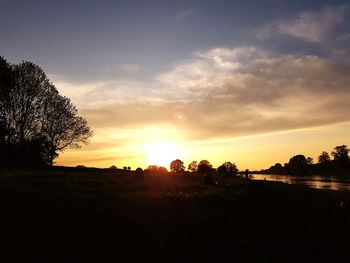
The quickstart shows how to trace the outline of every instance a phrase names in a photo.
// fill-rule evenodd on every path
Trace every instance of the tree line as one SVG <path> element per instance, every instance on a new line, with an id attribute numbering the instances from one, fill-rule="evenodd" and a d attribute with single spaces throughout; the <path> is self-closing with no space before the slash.
<path id="1" fill-rule="evenodd" d="M 259 173 L 289 175 L 305 175 L 309 174 L 332 175 L 350 175 L 350 169 L 349 150 L 346 145 L 335 146 L 330 156 L 328 152 L 324 151 L 318 156 L 317 163 L 314 163 L 313 158 L 305 156 L 301 154 L 296 155 L 290 158 L 289 162 L 284 164 L 277 163 L 269 168 L 255 172 Z M 331 155 L 333 158 L 332 160 Z"/>
<path id="2" fill-rule="evenodd" d="M 184 162 L 179 159 L 175 159 L 170 164 L 170 172 L 174 174 L 200 174 L 217 173 L 221 175 L 232 176 L 237 175 L 238 171 L 239 171 L 235 163 L 229 161 L 225 162 L 216 169 L 212 165 L 208 160 L 201 160 L 200 162 L 192 161 L 188 166 L 187 172 L 185 169 Z M 169 173 L 165 167 L 156 165 L 149 165 L 147 169 L 143 170 L 142 168 L 137 168 L 135 171 L 136 176 L 147 175 L 165 175 Z"/>
<path id="3" fill-rule="evenodd" d="M 0 166 L 35 166 L 52 165 L 59 152 L 69 147 L 80 147 L 81 143 L 87 143 L 89 138 L 92 136 L 92 132 L 84 118 L 78 115 L 78 110 L 68 98 L 59 94 L 55 86 L 50 82 L 45 73 L 40 67 L 33 63 L 28 61 L 24 61 L 18 64 L 11 64 L 4 58 L 0 56 Z"/>

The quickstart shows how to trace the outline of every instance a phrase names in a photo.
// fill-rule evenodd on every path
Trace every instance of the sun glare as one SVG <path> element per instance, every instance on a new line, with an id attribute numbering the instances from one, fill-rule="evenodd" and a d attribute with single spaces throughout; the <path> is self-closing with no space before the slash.
<path id="1" fill-rule="evenodd" d="M 161 142 L 157 142 L 159 143 L 154 143 L 146 145 L 146 150 L 148 158 L 148 164 L 153 165 L 155 165 L 164 166 L 168 168 L 171 162 L 172 161 L 176 159 L 181 159 L 184 157 L 184 153 L 179 149 L 178 145 L 177 145 L 173 143 Z"/>

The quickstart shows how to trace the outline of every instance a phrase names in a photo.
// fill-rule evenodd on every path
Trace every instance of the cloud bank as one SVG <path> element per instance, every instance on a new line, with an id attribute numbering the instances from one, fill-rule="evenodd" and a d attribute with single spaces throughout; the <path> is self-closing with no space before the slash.
<path id="1" fill-rule="evenodd" d="M 81 110 L 93 127 L 100 129 L 134 129 L 135 133 L 149 126 L 162 126 L 181 131 L 185 140 L 232 137 L 302 128 L 334 123 L 350 121 L 350 91 L 350 67 L 336 64 L 329 60 L 315 56 L 283 54 L 272 53 L 259 48 L 246 46 L 237 48 L 216 48 L 194 54 L 192 58 L 177 65 L 172 69 L 156 76 L 154 82 L 146 84 L 126 82 L 97 83 L 95 87 L 86 88 L 84 94 L 78 93 L 76 99 L 87 103 L 81 103 Z"/>

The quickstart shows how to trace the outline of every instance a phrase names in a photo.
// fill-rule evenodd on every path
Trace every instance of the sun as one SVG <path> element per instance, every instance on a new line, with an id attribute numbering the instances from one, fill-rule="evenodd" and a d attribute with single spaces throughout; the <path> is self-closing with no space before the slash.
<path id="1" fill-rule="evenodd" d="M 148 159 L 148 164 L 151 165 L 157 165 L 162 166 L 169 167 L 171 162 L 172 161 L 176 159 L 181 159 L 184 157 L 184 153 L 182 152 L 177 144 L 168 142 L 159 142 L 155 143 L 151 143 L 146 146 L 146 151 Z"/>

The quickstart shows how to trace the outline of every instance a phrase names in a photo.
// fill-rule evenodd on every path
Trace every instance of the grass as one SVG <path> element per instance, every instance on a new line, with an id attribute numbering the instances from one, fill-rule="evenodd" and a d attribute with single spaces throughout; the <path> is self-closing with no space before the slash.
<path id="1" fill-rule="evenodd" d="M 216 185 L 204 185 L 202 176 L 154 176 L 135 178 L 133 172 L 104 170 L 100 169 L 68 168 L 57 167 L 53 169 L 34 171 L 2 171 L 0 175 L 0 240 L 1 244 L 0 262 L 9 262 L 34 260 L 38 262 L 80 262 L 84 261 L 107 262 L 126 262 L 149 259 L 179 262 L 180 261 L 219 260 L 225 258 L 233 262 L 293 262 L 297 260 L 325 260 L 334 261 L 349 257 L 348 252 L 350 248 L 350 207 L 340 208 L 340 202 L 350 197 L 348 192 L 312 189 L 302 186 L 294 186 L 276 182 L 252 181 L 238 177 L 232 178 L 215 177 Z"/>

